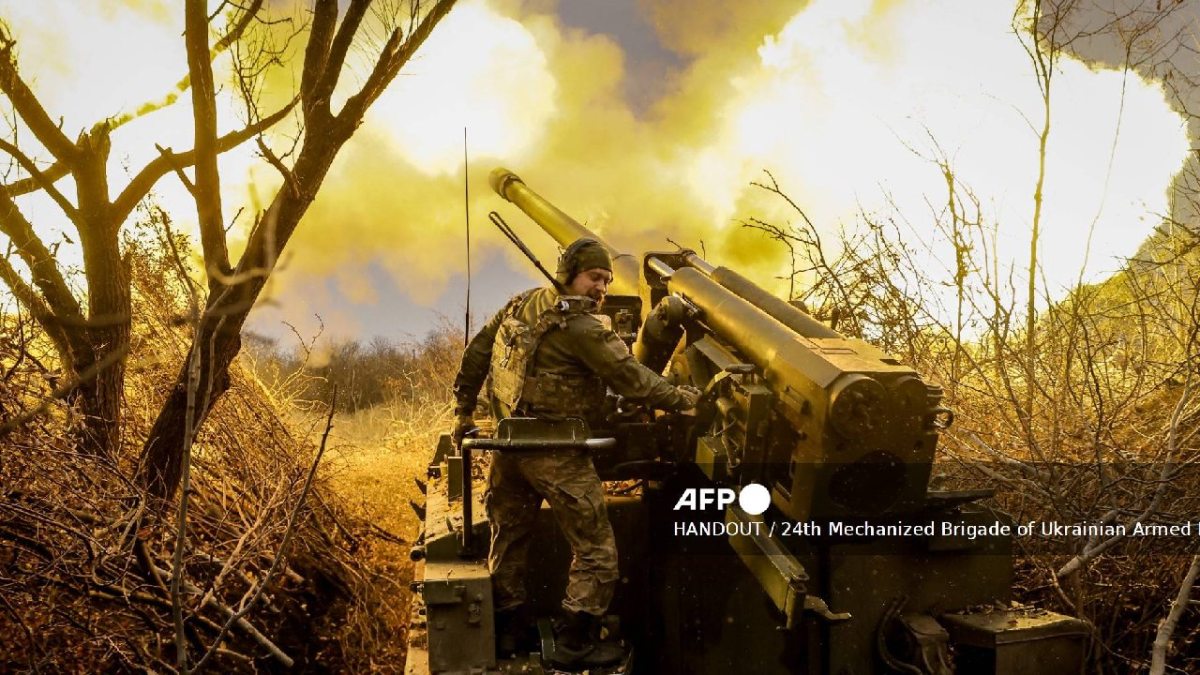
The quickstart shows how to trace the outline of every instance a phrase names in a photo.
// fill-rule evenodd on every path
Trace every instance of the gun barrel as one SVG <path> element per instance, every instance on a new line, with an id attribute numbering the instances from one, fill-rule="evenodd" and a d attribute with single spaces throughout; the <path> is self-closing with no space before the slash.
<path id="1" fill-rule="evenodd" d="M 606 247 L 613 259 L 614 280 L 609 292 L 613 295 L 638 295 L 637 284 L 639 276 L 639 266 L 636 258 L 614 248 L 606 241 L 562 211 L 527 186 L 515 173 L 503 168 L 497 168 L 492 171 L 489 177 L 490 186 L 499 195 L 516 206 L 532 219 L 561 246 L 567 246 L 574 241 L 584 237 L 594 239 Z"/>
<path id="2" fill-rule="evenodd" d="M 840 374 L 839 370 L 796 341 L 795 332 L 764 309 L 695 268 L 687 267 L 674 271 L 670 278 L 671 290 L 680 292 L 705 311 L 705 322 L 763 369 L 768 380 L 800 390 L 814 386 L 822 389 L 830 385 Z"/>
<path id="3" fill-rule="evenodd" d="M 735 294 L 802 336 L 813 338 L 841 338 L 840 334 L 789 303 L 771 294 L 737 272 L 725 267 L 715 267 L 694 253 L 686 257 L 687 264 Z"/>

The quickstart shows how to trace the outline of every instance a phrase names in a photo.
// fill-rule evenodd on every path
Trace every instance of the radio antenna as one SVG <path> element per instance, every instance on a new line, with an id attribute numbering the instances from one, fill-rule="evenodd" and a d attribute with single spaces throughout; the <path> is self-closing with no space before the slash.
<path id="1" fill-rule="evenodd" d="M 466 304 L 464 316 L 464 346 L 468 345 L 471 335 L 471 278 L 469 196 L 469 167 L 467 149 L 467 126 L 463 127 L 464 202 L 466 233 Z"/>

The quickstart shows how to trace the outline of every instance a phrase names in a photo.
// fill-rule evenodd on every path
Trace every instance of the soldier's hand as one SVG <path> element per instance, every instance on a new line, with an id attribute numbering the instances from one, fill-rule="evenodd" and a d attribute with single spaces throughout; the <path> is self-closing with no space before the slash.
<path id="1" fill-rule="evenodd" d="M 684 385 L 677 387 L 678 393 L 683 397 L 685 405 L 681 407 L 681 411 L 693 411 L 702 394 L 701 390 L 691 385 Z"/>
<path id="2" fill-rule="evenodd" d="M 453 441 L 456 445 L 460 443 L 465 435 L 470 431 L 476 427 L 475 421 L 472 414 L 461 414 L 456 417 L 455 424 L 452 433 L 452 437 Z"/>

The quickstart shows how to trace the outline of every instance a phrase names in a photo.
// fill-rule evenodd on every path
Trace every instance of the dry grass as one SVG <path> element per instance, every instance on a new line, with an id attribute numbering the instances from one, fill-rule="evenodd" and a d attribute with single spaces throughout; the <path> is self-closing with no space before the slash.
<path id="1" fill-rule="evenodd" d="M 218 606 L 235 607 L 264 582 L 266 591 L 245 619 L 305 671 L 401 672 L 403 664 L 409 566 L 407 555 L 416 520 L 406 503 L 416 489 L 411 480 L 429 452 L 427 442 L 397 440 L 412 430 L 374 412 L 339 419 L 337 433 L 311 491 L 301 503 L 301 490 L 323 431 L 238 364 L 231 371 L 232 387 L 217 405 L 194 445 L 193 495 L 183 570 L 195 590 L 183 593 L 186 638 L 193 661 L 211 647 L 225 616 Z M 0 635 L 6 636 L 0 654 L 0 671 L 73 672 L 171 672 L 177 656 L 168 582 L 175 529 L 170 507 L 159 514 L 132 480 L 142 443 L 180 364 L 187 344 L 186 325 L 180 321 L 179 288 L 148 258 L 135 257 L 135 327 L 126 386 L 124 444 L 112 459 L 79 455 L 71 441 L 78 414 L 57 400 L 22 427 L 0 436 Z M 54 358 L 42 340 L 16 313 L 0 313 L 0 409 L 6 419 L 38 406 L 55 385 Z M 282 667 L 246 630 L 235 627 L 208 666 L 217 672 L 280 671 Z M 297 529 L 276 575 L 267 577 L 293 512 Z M 448 406 L 443 403 L 419 423 L 422 429 L 433 429 Z M 401 418 L 416 429 L 416 417 Z"/>
<path id="2" fill-rule="evenodd" d="M 418 430 L 393 418 L 394 408 L 386 406 L 335 416 L 334 438 L 337 442 L 328 459 L 326 474 L 346 501 L 359 514 L 381 527 L 410 541 L 421 525 L 408 501 L 421 502 L 415 480 L 424 476 L 426 466 L 435 446 L 437 434 L 450 428 L 452 418 L 449 405 L 444 403 L 439 414 L 431 414 L 428 423 Z"/>

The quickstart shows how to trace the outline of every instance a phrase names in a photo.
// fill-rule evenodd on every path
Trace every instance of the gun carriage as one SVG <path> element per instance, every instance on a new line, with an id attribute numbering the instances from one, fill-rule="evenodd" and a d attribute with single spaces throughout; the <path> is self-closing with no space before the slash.
<path id="1" fill-rule="evenodd" d="M 414 551 L 416 606 L 407 673 L 539 672 L 544 666 L 535 653 L 517 662 L 496 661 L 486 553 L 488 526 L 472 468 L 477 451 L 589 446 L 603 480 L 639 480 L 637 493 L 609 495 L 607 507 L 618 542 L 622 583 L 612 607 L 632 656 L 618 671 L 645 673 L 1079 673 L 1089 631 L 1082 622 L 1055 613 L 1011 607 L 1012 537 L 964 535 L 1009 520 L 981 503 L 991 491 L 942 492 L 929 489 L 938 433 L 953 422 L 939 388 L 870 343 L 844 336 L 728 268 L 712 265 L 692 251 L 648 252 L 639 259 L 616 250 L 502 168 L 491 174 L 491 186 L 563 246 L 583 236 L 601 241 L 612 253 L 615 279 L 601 310 L 640 362 L 678 384 L 692 384 L 704 392 L 696 416 L 658 415 L 613 401 L 604 428 L 546 424 L 530 419 L 498 419 L 492 437 L 465 440 L 459 449 L 444 435 L 430 462 L 424 531 Z M 527 582 L 533 605 L 547 615 L 561 596 L 570 552 L 543 506 L 537 549 Z M 680 510 L 681 495 L 728 487 L 727 496 L 752 483 L 765 487 L 770 506 L 756 515 L 728 497 L 706 510 Z"/>

